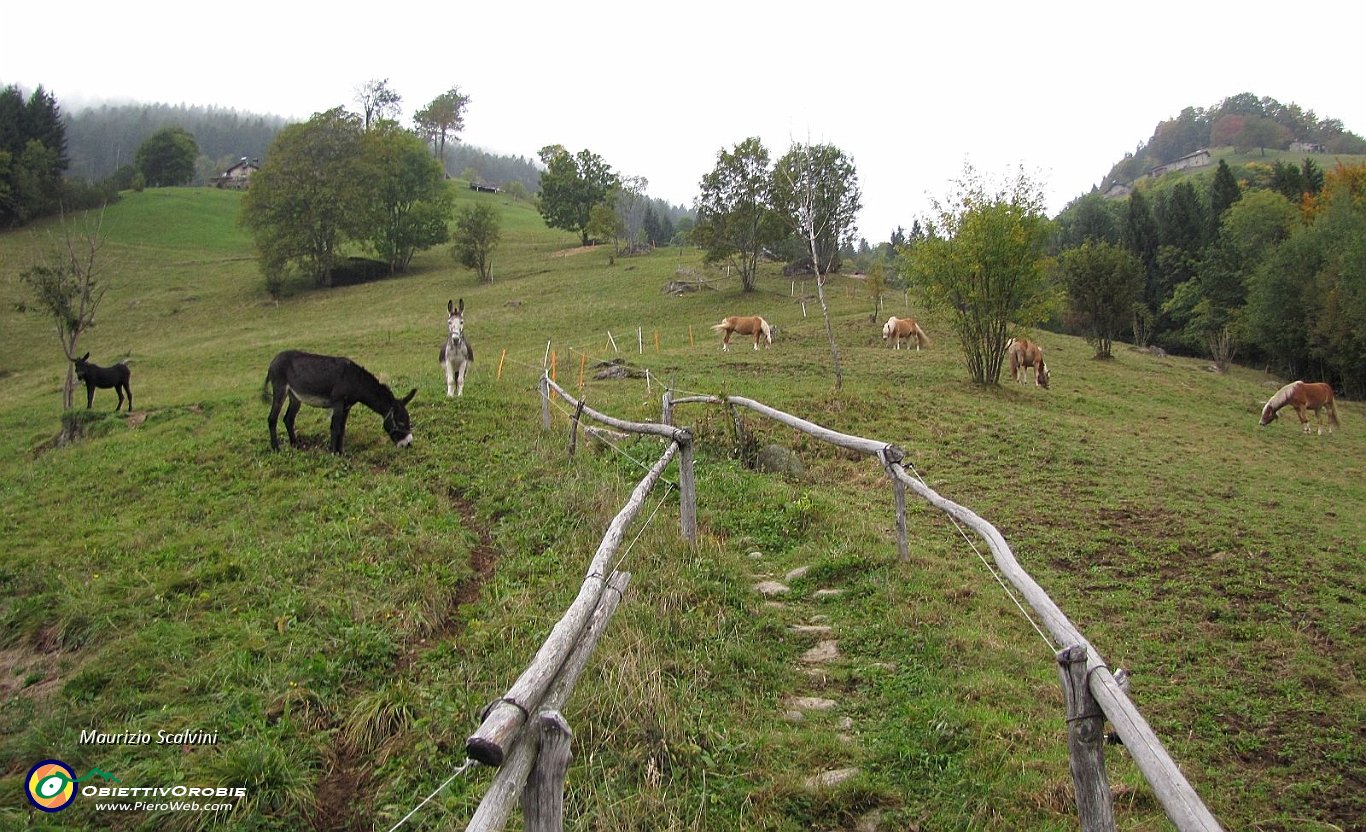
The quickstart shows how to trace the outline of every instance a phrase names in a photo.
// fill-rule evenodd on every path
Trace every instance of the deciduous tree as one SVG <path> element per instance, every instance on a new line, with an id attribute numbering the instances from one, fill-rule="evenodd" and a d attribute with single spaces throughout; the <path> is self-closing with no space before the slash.
<path id="1" fill-rule="evenodd" d="M 441 161 L 444 169 L 446 144 L 448 140 L 458 140 L 458 133 L 464 129 L 464 113 L 470 101 L 469 96 L 461 94 L 458 85 L 441 94 L 414 115 L 414 121 L 419 133 L 429 141 L 437 158 Z"/>
<path id="2" fill-rule="evenodd" d="M 135 156 L 135 165 L 138 172 L 142 173 L 145 183 L 151 187 L 179 186 L 189 184 L 195 173 L 195 163 L 198 156 L 198 146 L 194 137 L 182 128 L 173 126 L 160 129 L 140 145 Z"/>
<path id="3" fill-rule="evenodd" d="M 644 240 L 643 222 L 649 199 L 647 194 L 648 180 L 640 176 L 624 176 L 615 190 L 612 201 L 617 220 L 616 225 L 625 241 L 624 251 L 630 251 Z"/>
<path id="4" fill-rule="evenodd" d="M 252 232 L 268 286 L 278 287 L 288 273 L 295 270 L 322 286 L 330 286 L 343 242 L 368 239 L 375 223 L 373 169 L 367 165 L 361 144 L 364 133 L 358 117 L 337 108 L 313 116 L 309 121 L 288 126 L 278 134 L 260 170 L 255 173 L 243 201 L 241 222 Z"/>
<path id="5" fill-rule="evenodd" d="M 840 149 L 832 145 L 796 145 L 775 165 L 773 191 L 774 208 L 786 219 L 790 231 L 804 242 L 815 272 L 818 298 L 831 351 L 836 391 L 842 389 L 842 373 L 838 347 L 830 319 L 824 288 L 828 275 L 838 269 L 841 249 L 852 245 L 857 230 L 856 218 L 861 206 L 861 195 L 855 165 Z"/>
<path id="6" fill-rule="evenodd" d="M 1143 285 L 1143 271 L 1138 259 L 1123 248 L 1104 241 L 1088 240 L 1078 247 L 1062 252 L 1058 258 L 1058 271 L 1067 290 L 1071 307 L 1085 328 L 1087 341 L 1094 347 L 1096 358 L 1110 359 L 1113 341 L 1130 324 L 1133 306 L 1141 296 Z"/>
<path id="7" fill-rule="evenodd" d="M 388 120 L 396 120 L 401 112 L 402 97 L 388 86 L 389 82 L 387 79 L 371 79 L 357 88 L 354 99 L 360 106 L 364 129 L 368 131 L 377 122 Z"/>
<path id="8" fill-rule="evenodd" d="M 376 123 L 365 135 L 362 144 L 366 167 L 372 171 L 372 197 L 375 224 L 369 238 L 371 247 L 390 267 L 392 273 L 406 270 L 416 252 L 448 241 L 453 199 L 439 163 L 428 154 L 424 142 L 414 134 L 397 126 L 393 121 Z"/>
<path id="9" fill-rule="evenodd" d="M 740 277 L 743 292 L 755 291 L 757 266 L 763 251 L 788 232 L 783 219 L 773 206 L 773 178 L 768 151 L 757 137 L 751 137 L 727 150 L 719 151 L 716 167 L 702 179 L 697 204 L 698 220 L 694 230 L 694 242 L 705 250 L 705 260 L 709 263 L 727 262 L 734 266 Z"/>
<path id="10" fill-rule="evenodd" d="M 111 285 L 102 251 L 104 240 L 102 233 L 103 210 L 83 214 L 84 228 L 76 229 L 70 219 L 63 217 L 60 226 L 60 238 L 54 241 L 42 262 L 21 273 L 21 280 L 34 291 L 37 304 L 52 320 L 55 333 L 68 360 L 66 380 L 63 389 L 63 410 L 72 409 L 75 379 L 72 362 L 76 358 L 80 337 L 94 324 L 96 312 L 103 297 Z"/>
<path id="11" fill-rule="evenodd" d="M 481 282 L 492 282 L 491 269 L 491 256 L 500 239 L 500 218 L 497 210 L 486 201 L 462 207 L 456 214 L 455 223 L 453 256 L 462 266 L 475 270 Z"/>
<path id="12" fill-rule="evenodd" d="M 1002 185 L 990 185 L 968 164 L 948 198 L 935 202 L 932 225 L 936 233 L 910 250 L 909 267 L 913 282 L 929 305 L 948 311 L 963 349 L 971 378 L 979 384 L 998 384 L 1007 341 L 1014 326 L 1030 326 L 1050 316 L 1055 297 L 1045 273 L 1045 247 L 1053 226 L 1046 216 L 1043 189 L 1022 171 Z"/>
<path id="13" fill-rule="evenodd" d="M 573 156 L 562 145 L 553 145 L 542 149 L 539 156 L 546 169 L 541 175 L 541 192 L 538 202 L 538 210 L 549 227 L 577 233 L 585 247 L 589 242 L 589 229 L 594 207 L 602 204 L 611 209 L 609 196 L 620 183 L 619 178 L 602 158 L 586 149 Z"/>

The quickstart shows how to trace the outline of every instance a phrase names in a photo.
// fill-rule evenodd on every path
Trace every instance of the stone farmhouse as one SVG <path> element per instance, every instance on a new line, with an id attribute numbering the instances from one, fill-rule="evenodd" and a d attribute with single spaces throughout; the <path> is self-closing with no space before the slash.
<path id="1" fill-rule="evenodd" d="M 215 177 L 211 182 L 216 188 L 225 188 L 242 190 L 247 188 L 251 177 L 260 167 L 260 160 L 250 160 L 243 156 L 240 161 L 229 167 L 222 175 Z"/>

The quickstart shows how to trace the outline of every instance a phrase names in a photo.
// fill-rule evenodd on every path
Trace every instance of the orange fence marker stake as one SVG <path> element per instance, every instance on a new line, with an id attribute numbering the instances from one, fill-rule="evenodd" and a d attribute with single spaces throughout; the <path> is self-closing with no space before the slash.
<path id="1" fill-rule="evenodd" d="M 506 355 L 506 348 L 504 348 L 501 353 L 498 365 L 496 380 L 501 381 L 502 372 Z"/>

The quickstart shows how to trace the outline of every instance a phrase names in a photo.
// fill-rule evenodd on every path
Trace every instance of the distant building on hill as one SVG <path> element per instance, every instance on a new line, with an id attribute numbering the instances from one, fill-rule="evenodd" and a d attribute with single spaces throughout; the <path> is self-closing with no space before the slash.
<path id="1" fill-rule="evenodd" d="M 1208 149 L 1201 149 L 1168 163 L 1154 168 L 1148 175 L 1153 178 L 1157 178 L 1169 172 L 1190 168 L 1202 167 L 1212 164 L 1211 154 Z"/>
<path id="2" fill-rule="evenodd" d="M 1290 143 L 1289 150 L 1291 152 L 1318 153 L 1322 153 L 1326 152 L 1324 146 L 1318 142 L 1298 141 Z"/>
<path id="3" fill-rule="evenodd" d="M 483 193 L 499 193 L 500 189 L 494 186 L 482 183 L 470 182 L 469 189 L 475 191 Z"/>
<path id="4" fill-rule="evenodd" d="M 251 176 L 260 168 L 259 160 L 250 160 L 243 156 L 239 161 L 227 169 L 222 175 L 215 177 L 211 182 L 216 188 L 244 189 L 248 187 Z"/>

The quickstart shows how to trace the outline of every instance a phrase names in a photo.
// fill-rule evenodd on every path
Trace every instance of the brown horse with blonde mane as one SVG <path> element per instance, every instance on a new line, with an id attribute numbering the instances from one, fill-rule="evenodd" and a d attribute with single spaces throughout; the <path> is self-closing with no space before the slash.
<path id="1" fill-rule="evenodd" d="M 728 316 L 719 324 L 712 326 L 713 331 L 721 331 L 725 333 L 722 344 L 722 349 L 728 352 L 730 339 L 733 334 L 752 335 L 754 340 L 754 349 L 758 351 L 761 338 L 765 339 L 768 345 L 772 345 L 772 327 L 766 320 L 758 316 Z"/>
<path id="2" fill-rule="evenodd" d="M 1314 383 L 1297 380 L 1286 385 L 1270 398 L 1263 408 L 1260 421 L 1260 426 L 1265 426 L 1277 418 L 1277 412 L 1286 405 L 1293 406 L 1306 434 L 1311 432 L 1306 410 L 1314 410 L 1319 435 L 1323 433 L 1323 410 L 1328 411 L 1329 433 L 1336 427 L 1340 426 L 1336 412 L 1334 395 L 1331 385 L 1324 383 Z"/>
<path id="3" fill-rule="evenodd" d="M 1027 383 L 1027 370 L 1032 367 L 1035 372 L 1035 381 L 1038 386 L 1045 389 L 1049 387 L 1050 374 L 1043 359 L 1043 348 L 1027 339 L 1010 339 L 1007 343 L 1007 352 L 1012 379 L 1021 383 Z"/>
<path id="4" fill-rule="evenodd" d="M 900 319 L 892 315 L 883 326 L 883 340 L 891 339 L 895 349 L 901 349 L 901 340 L 915 338 L 917 352 L 923 347 L 930 347 L 930 339 L 914 320 L 908 319 Z"/>

